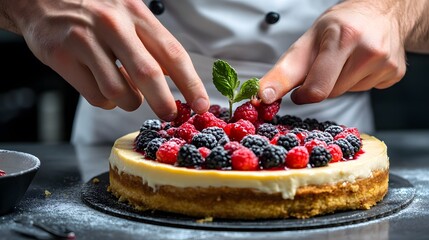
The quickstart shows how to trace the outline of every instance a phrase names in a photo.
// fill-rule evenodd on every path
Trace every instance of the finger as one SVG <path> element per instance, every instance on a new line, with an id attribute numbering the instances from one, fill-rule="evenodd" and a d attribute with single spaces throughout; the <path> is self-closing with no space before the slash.
<path id="1" fill-rule="evenodd" d="M 141 105 L 142 101 L 141 94 L 131 85 L 128 82 L 119 72 L 114 63 L 116 57 L 112 54 L 110 50 L 104 50 L 107 49 L 111 49 L 102 42 L 98 42 L 95 36 L 88 35 L 86 31 L 76 28 L 70 35 L 70 40 L 80 44 L 70 44 L 72 50 L 84 65 L 86 65 L 92 73 L 103 96 L 113 102 L 121 108 L 127 111 L 132 111 Z M 85 52 L 81 50 L 85 48 Z"/>
<path id="2" fill-rule="evenodd" d="M 296 104 L 301 104 L 319 102 L 326 99 L 331 92 L 348 58 L 356 46 L 356 42 L 352 33 L 348 29 L 344 29 L 337 26 L 332 26 L 327 28 L 326 28 L 320 37 L 319 51 L 302 86 L 293 91 L 291 97 Z"/>
<path id="3" fill-rule="evenodd" d="M 260 89 L 258 94 L 264 103 L 269 104 L 282 97 L 294 88 L 302 84 L 314 58 L 314 37 L 312 32 L 308 31 L 292 45 L 267 74 L 260 79 Z"/>
<path id="4" fill-rule="evenodd" d="M 162 25 L 155 17 L 140 20 L 137 24 L 137 33 L 144 45 L 150 53 L 168 74 L 183 95 L 190 107 L 197 113 L 202 113 L 207 111 L 210 105 L 208 95 L 204 86 L 195 69 L 189 56 L 181 44 Z M 142 9 L 141 15 L 149 15 L 144 11 L 150 11 L 147 9 Z"/>

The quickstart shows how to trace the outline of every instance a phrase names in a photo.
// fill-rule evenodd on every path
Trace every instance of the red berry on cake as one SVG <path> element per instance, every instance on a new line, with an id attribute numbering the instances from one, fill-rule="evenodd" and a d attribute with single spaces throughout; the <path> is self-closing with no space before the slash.
<path id="1" fill-rule="evenodd" d="M 223 128 L 226 126 L 226 122 L 218 118 L 211 113 L 210 112 L 206 112 L 202 114 L 197 114 L 193 116 L 193 124 L 198 131 L 200 131 L 206 128 L 211 127 L 218 127 Z"/>
<path id="2" fill-rule="evenodd" d="M 276 115 L 280 108 L 281 99 L 278 100 L 270 104 L 266 104 L 262 102 L 258 108 L 258 113 L 259 119 L 263 120 L 264 121 L 271 121 Z"/>
<path id="3" fill-rule="evenodd" d="M 169 141 L 162 143 L 157 152 L 156 153 L 156 161 L 159 162 L 173 165 L 174 164 L 176 163 L 179 150 L 181 146 L 175 141 L 169 140 Z"/>
<path id="4" fill-rule="evenodd" d="M 195 127 L 195 126 L 191 124 L 186 122 L 176 129 L 174 136 L 182 139 L 189 143 L 192 139 L 195 134 L 199 133 L 199 132 Z"/>
<path id="5" fill-rule="evenodd" d="M 343 154 L 340 147 L 338 145 L 334 144 L 331 144 L 327 146 L 327 150 L 331 153 L 332 157 L 331 163 L 333 163 L 341 161 L 343 157 Z"/>
<path id="6" fill-rule="evenodd" d="M 254 124 L 258 121 L 258 112 L 255 106 L 250 103 L 252 102 L 248 101 L 237 107 L 233 114 L 233 116 L 231 120 L 232 122 L 236 122 L 241 119 L 247 120 L 248 121 Z"/>
<path id="7" fill-rule="evenodd" d="M 321 146 L 325 148 L 328 146 L 324 141 L 317 139 L 312 139 L 312 140 L 305 142 L 304 145 L 307 149 L 309 153 L 310 152 L 311 154 L 311 152 L 315 146 Z"/>
<path id="8" fill-rule="evenodd" d="M 237 150 L 244 147 L 245 146 L 243 146 L 237 141 L 231 141 L 227 143 L 224 146 L 224 148 L 230 155 Z"/>
<path id="9" fill-rule="evenodd" d="M 205 147 L 201 147 L 197 149 L 199 150 L 197 151 L 199 151 L 201 155 L 204 159 L 210 154 L 211 150 Z"/>
<path id="10" fill-rule="evenodd" d="M 306 147 L 302 146 L 296 146 L 289 150 L 286 157 L 286 160 L 285 164 L 287 168 L 297 169 L 298 168 L 306 168 L 309 162 L 309 153 Z"/>
<path id="11" fill-rule="evenodd" d="M 247 120 L 241 119 L 236 122 L 228 126 L 229 133 L 229 137 L 231 141 L 240 141 L 246 136 L 251 134 L 255 134 L 255 128 L 253 124 L 249 121 Z"/>
<path id="12" fill-rule="evenodd" d="M 231 158 L 232 169 L 235 170 L 250 171 L 254 171 L 259 169 L 259 160 L 252 150 L 248 149 L 249 148 L 242 147 L 232 153 Z"/>
<path id="13" fill-rule="evenodd" d="M 177 114 L 176 118 L 171 122 L 171 125 L 175 127 L 177 127 L 188 121 L 191 116 L 191 109 L 187 103 L 183 103 L 179 100 L 176 100 Z"/>

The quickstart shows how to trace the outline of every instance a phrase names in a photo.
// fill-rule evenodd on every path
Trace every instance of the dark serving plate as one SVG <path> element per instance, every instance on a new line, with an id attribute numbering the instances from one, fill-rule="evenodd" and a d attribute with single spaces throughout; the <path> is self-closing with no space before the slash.
<path id="1" fill-rule="evenodd" d="M 0 150 L 0 169 L 7 173 L 5 175 L 0 177 L 0 215 L 3 215 L 11 211 L 20 200 L 27 190 L 40 166 L 40 161 L 37 157 L 30 154 L 16 151 L 4 150 Z"/>

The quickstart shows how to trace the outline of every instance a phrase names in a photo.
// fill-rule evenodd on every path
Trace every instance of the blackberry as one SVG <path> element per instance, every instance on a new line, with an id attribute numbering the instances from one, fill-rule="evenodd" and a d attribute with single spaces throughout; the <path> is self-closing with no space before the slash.
<path id="1" fill-rule="evenodd" d="M 362 143 L 360 139 L 356 136 L 352 134 L 348 134 L 345 139 L 353 146 L 354 150 L 355 153 L 359 152 L 362 146 Z"/>
<path id="2" fill-rule="evenodd" d="M 291 149 L 296 146 L 299 146 L 299 140 L 295 134 L 291 133 L 287 133 L 286 135 L 282 135 L 278 137 L 277 144 L 277 145 L 282 147 L 286 149 L 285 150 L 289 151 Z"/>
<path id="3" fill-rule="evenodd" d="M 149 120 L 145 120 L 140 128 L 140 132 L 147 130 L 153 130 L 158 131 L 162 129 L 162 125 L 160 120 L 156 119 L 147 119 Z"/>
<path id="4" fill-rule="evenodd" d="M 276 126 L 270 123 L 264 123 L 258 126 L 256 133 L 259 135 L 266 137 L 271 140 L 275 135 L 279 133 L 279 131 Z"/>
<path id="5" fill-rule="evenodd" d="M 267 145 L 263 150 L 262 154 L 259 158 L 260 162 L 260 164 L 264 169 L 268 169 L 278 167 L 280 167 L 284 165 L 287 152 L 286 151 L 283 147 L 274 145 Z"/>
<path id="6" fill-rule="evenodd" d="M 339 133 L 343 131 L 343 127 L 342 127 L 338 125 L 332 125 L 328 127 L 323 131 L 327 132 L 333 136 L 331 137 L 334 137 L 339 134 Z"/>
<path id="7" fill-rule="evenodd" d="M 161 136 L 154 130 L 142 130 L 137 136 L 134 141 L 135 146 L 135 150 L 143 152 L 147 146 L 150 141 L 155 138 L 159 138 Z"/>
<path id="8" fill-rule="evenodd" d="M 207 147 L 208 149 L 212 149 L 216 146 L 218 141 L 216 140 L 215 136 L 211 134 L 201 133 L 197 133 L 192 137 L 191 144 L 195 145 L 198 148 L 203 147 Z"/>
<path id="9" fill-rule="evenodd" d="M 299 128 L 309 130 L 311 130 L 311 128 L 308 123 L 301 122 L 297 122 L 295 123 L 290 127 L 295 128 Z"/>
<path id="10" fill-rule="evenodd" d="M 312 167 L 320 167 L 328 165 L 329 162 L 331 161 L 332 157 L 331 153 L 325 148 L 321 146 L 315 146 L 312 150 L 309 158 L 309 162 Z"/>
<path id="11" fill-rule="evenodd" d="M 292 133 L 296 135 L 301 133 L 305 133 L 303 134 L 308 135 L 309 131 L 307 129 L 299 128 L 294 128 L 288 132 L 291 133 Z"/>
<path id="12" fill-rule="evenodd" d="M 257 135 L 248 135 L 244 137 L 240 142 L 243 146 L 248 148 L 252 150 L 255 154 L 257 157 L 261 156 L 264 147 L 270 144 L 268 140 L 265 138 L 261 136 Z"/>
<path id="13" fill-rule="evenodd" d="M 217 117 L 227 122 L 229 121 L 230 117 L 229 109 L 227 108 L 221 108 L 219 112 L 219 117 Z"/>
<path id="14" fill-rule="evenodd" d="M 292 126 L 296 123 L 302 122 L 302 119 L 296 116 L 290 115 L 284 115 L 278 119 L 278 124 L 290 126 Z"/>
<path id="15" fill-rule="evenodd" d="M 209 169 L 213 169 L 222 170 L 231 169 L 231 157 L 225 149 L 221 146 L 216 146 L 218 147 L 213 148 L 209 155 L 206 157 L 205 162 L 205 168 Z"/>
<path id="16" fill-rule="evenodd" d="M 318 131 L 319 127 L 319 123 L 318 120 L 317 120 L 313 118 L 307 118 L 303 120 L 303 124 L 304 123 L 308 125 L 310 130 L 314 130 L 317 129 Z"/>
<path id="17" fill-rule="evenodd" d="M 224 146 L 226 144 L 230 142 L 230 141 L 229 137 L 225 134 L 225 136 L 224 136 L 218 141 L 218 145 L 220 146 Z"/>
<path id="18" fill-rule="evenodd" d="M 323 141 L 329 145 L 329 144 L 333 143 L 333 139 L 332 135 L 326 132 L 323 132 L 319 130 L 314 130 L 313 132 L 312 130 L 304 140 L 304 142 L 308 142 L 314 139 L 317 139 Z"/>
<path id="19" fill-rule="evenodd" d="M 323 122 L 319 122 L 319 130 L 323 131 L 330 126 L 334 125 L 338 125 L 336 122 L 332 121 L 325 121 Z"/>
<path id="20" fill-rule="evenodd" d="M 144 151 L 145 153 L 145 157 L 149 159 L 155 160 L 156 158 L 156 153 L 159 148 L 160 147 L 162 143 L 166 142 L 166 139 L 162 138 L 158 137 L 160 138 L 155 138 L 150 141 L 147 145 L 147 146 Z"/>
<path id="21" fill-rule="evenodd" d="M 354 157 L 355 153 L 354 148 L 351 143 L 347 140 L 343 138 L 342 138 L 334 141 L 334 144 L 336 144 L 340 147 L 343 154 L 343 158 L 347 159 L 351 159 Z"/>
<path id="22" fill-rule="evenodd" d="M 177 157 L 177 161 L 176 162 L 177 166 L 182 167 L 189 167 L 198 168 L 203 164 L 204 160 L 201 155 L 196 146 L 195 146 L 191 144 L 184 144 L 179 150 Z"/>
<path id="23" fill-rule="evenodd" d="M 209 127 L 204 129 L 201 131 L 202 133 L 211 134 L 215 137 L 217 141 L 218 141 L 224 137 L 226 136 L 226 135 L 225 131 L 222 128 L 214 126 L 213 127 Z"/>

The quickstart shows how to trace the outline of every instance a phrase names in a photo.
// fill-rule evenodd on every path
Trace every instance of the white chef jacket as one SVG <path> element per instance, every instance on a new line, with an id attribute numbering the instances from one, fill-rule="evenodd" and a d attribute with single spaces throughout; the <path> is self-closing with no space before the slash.
<path id="1" fill-rule="evenodd" d="M 162 0 L 166 11 L 157 17 L 164 25 L 181 43 L 189 53 L 196 69 L 204 83 L 210 97 L 211 104 L 218 104 L 222 106 L 228 106 L 227 99 L 218 92 L 212 82 L 212 70 L 213 62 L 217 59 L 224 59 L 237 70 L 238 78 L 242 81 L 255 77 L 261 78 L 290 46 L 301 36 L 324 11 L 338 2 L 338 0 L 282 0 L 260 1 L 236 0 Z M 82 96 L 79 101 L 74 123 L 71 142 L 77 144 L 91 144 L 110 143 L 124 134 L 138 130 L 145 119 L 157 118 L 146 102 L 134 112 L 127 112 L 119 108 L 107 110 L 91 106 Z M 295 115 L 302 118 L 315 118 L 320 121 L 331 120 L 341 124 L 358 128 L 363 132 L 372 132 L 374 127 L 370 100 L 368 91 L 358 93 L 347 93 L 340 97 L 313 104 L 296 105 L 291 102 L 289 93 L 283 98 L 279 115 Z M 265 23 L 265 15 L 271 11 L 279 13 L 281 17 L 277 23 L 270 25 Z M 169 85 L 176 99 L 185 100 L 172 81 L 168 79 Z M 151 1 L 145 0 L 146 5 Z M 235 107 L 241 104 L 236 102 Z"/>

